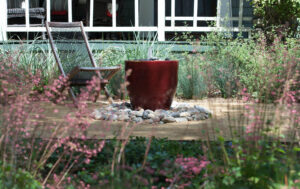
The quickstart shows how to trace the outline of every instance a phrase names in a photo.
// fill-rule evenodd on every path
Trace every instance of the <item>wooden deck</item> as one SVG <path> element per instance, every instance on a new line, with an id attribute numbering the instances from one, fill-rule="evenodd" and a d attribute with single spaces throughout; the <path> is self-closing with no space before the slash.
<path id="1" fill-rule="evenodd" d="M 278 136 L 278 132 L 287 136 L 281 140 L 286 141 L 295 140 L 300 141 L 299 138 L 300 131 L 298 122 L 298 129 L 292 126 L 293 121 L 284 106 L 278 106 L 262 104 L 258 105 L 253 105 L 234 100 L 216 99 L 210 99 L 208 100 L 188 101 L 188 103 L 198 104 L 203 107 L 210 109 L 213 113 L 212 117 L 204 121 L 183 123 L 159 124 L 137 124 L 122 122 L 112 122 L 95 120 L 90 118 L 87 120 L 91 123 L 91 127 L 87 130 L 88 138 L 107 139 L 117 138 L 124 139 L 130 136 L 136 136 L 149 137 L 154 136 L 158 138 L 167 138 L 171 140 L 216 140 L 221 135 L 227 140 L 232 140 L 233 138 L 243 136 L 246 126 L 254 119 L 245 117 L 245 113 L 258 116 L 264 117 L 264 122 L 274 123 L 272 124 L 276 126 L 270 126 L 270 131 L 267 135 L 274 136 Z M 44 125 L 50 124 L 55 121 L 59 123 L 65 121 L 65 115 L 71 111 L 63 106 L 52 106 L 44 103 L 46 118 L 42 121 Z M 100 101 L 96 103 L 89 103 L 89 109 L 93 110 L 98 107 L 105 105 L 107 102 Z M 46 127 L 41 127 L 44 131 L 43 137 L 48 137 L 50 132 Z M 63 128 L 58 137 L 68 135 Z M 54 108 L 59 110 L 59 113 L 53 113 Z M 254 108 L 251 110 L 244 108 L 249 106 Z M 300 110 L 300 104 L 294 107 Z M 264 124 L 266 128 L 268 124 Z M 252 111 L 256 113 L 251 113 Z"/>

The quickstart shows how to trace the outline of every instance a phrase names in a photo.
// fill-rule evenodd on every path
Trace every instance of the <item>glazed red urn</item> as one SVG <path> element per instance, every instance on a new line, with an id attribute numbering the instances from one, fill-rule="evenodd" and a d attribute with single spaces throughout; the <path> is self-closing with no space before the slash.
<path id="1" fill-rule="evenodd" d="M 176 91 L 178 78 L 178 61 L 174 60 L 130 60 L 125 62 L 126 80 L 129 84 L 127 85 L 127 89 L 130 99 L 131 104 L 134 109 L 140 108 L 153 110 L 160 109 L 169 109 Z"/>

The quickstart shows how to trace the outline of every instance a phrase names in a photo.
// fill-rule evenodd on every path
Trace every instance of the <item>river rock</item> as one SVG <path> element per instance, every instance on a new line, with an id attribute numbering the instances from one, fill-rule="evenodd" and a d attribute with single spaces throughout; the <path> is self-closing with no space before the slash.
<path id="1" fill-rule="evenodd" d="M 188 122 L 188 119 L 186 118 L 175 118 L 175 121 L 178 123 Z"/>
<path id="2" fill-rule="evenodd" d="M 177 104 L 173 107 L 175 110 L 180 110 L 185 111 L 193 106 L 187 103 L 179 103 Z"/>
<path id="3" fill-rule="evenodd" d="M 201 120 L 205 120 L 206 119 L 205 114 L 200 113 L 202 114 L 198 114 L 191 116 L 194 118 L 192 119 L 198 121 Z"/>
<path id="4" fill-rule="evenodd" d="M 142 118 L 145 119 L 149 119 L 152 117 L 149 117 L 149 114 L 152 114 L 155 113 L 151 110 L 145 110 L 143 113 L 143 114 Z"/>
<path id="5" fill-rule="evenodd" d="M 162 122 L 167 123 L 172 123 L 176 122 L 175 118 L 174 118 L 170 116 L 167 116 L 163 118 L 162 121 Z"/>
<path id="6" fill-rule="evenodd" d="M 124 114 L 125 115 L 119 115 L 118 117 L 118 121 L 129 121 L 130 119 L 128 115 Z"/>
<path id="7" fill-rule="evenodd" d="M 113 115 L 108 116 L 108 120 L 112 121 L 116 121 L 118 118 L 119 117 L 115 114 L 111 114 Z"/>
<path id="8" fill-rule="evenodd" d="M 188 112 L 181 112 L 180 115 L 180 117 L 188 117 L 192 115 Z"/>
<path id="9" fill-rule="evenodd" d="M 135 116 L 138 117 L 142 117 L 144 112 L 144 110 L 142 109 L 138 111 L 134 111 L 130 112 Z"/>
<path id="10" fill-rule="evenodd" d="M 191 117 L 187 117 L 185 118 L 189 121 L 193 121 L 193 118 Z"/>
<path id="11" fill-rule="evenodd" d="M 153 113 L 150 113 L 148 114 L 146 119 L 153 119 L 157 117 L 159 119 L 158 116 L 157 116 Z"/>
<path id="12" fill-rule="evenodd" d="M 148 110 L 140 109 L 136 110 L 132 110 L 130 103 L 124 102 L 119 104 L 114 102 L 112 105 L 104 106 L 95 110 L 91 115 L 94 119 L 100 120 L 123 121 L 130 121 L 138 123 L 144 122 L 148 124 L 155 123 L 163 124 L 168 123 L 173 123 L 175 122 L 180 123 L 184 123 L 190 121 L 198 121 L 202 120 L 207 119 L 211 116 L 211 112 L 208 110 L 198 105 L 192 105 L 188 103 L 173 103 L 171 109 L 167 110 L 159 109 L 154 111 L 147 109 Z"/>
<path id="13" fill-rule="evenodd" d="M 155 118 L 150 118 L 152 119 L 154 123 L 160 122 L 162 120 L 157 116 L 153 117 Z"/>
<path id="14" fill-rule="evenodd" d="M 154 111 L 155 116 L 159 117 L 161 120 L 165 117 L 169 117 L 168 114 L 169 113 L 165 110 L 159 109 Z"/>
<path id="15" fill-rule="evenodd" d="M 212 113 L 208 110 L 198 105 L 194 105 L 194 108 L 200 112 L 201 113 L 210 114 Z"/>
<path id="16" fill-rule="evenodd" d="M 175 118 L 180 117 L 180 112 L 175 112 L 171 113 L 171 116 Z"/>
<path id="17" fill-rule="evenodd" d="M 154 123 L 155 122 L 151 119 L 148 119 L 144 121 L 145 123 L 150 124 Z"/>
<path id="18" fill-rule="evenodd" d="M 143 122 L 143 119 L 140 117 L 136 117 L 131 120 L 137 123 Z"/>

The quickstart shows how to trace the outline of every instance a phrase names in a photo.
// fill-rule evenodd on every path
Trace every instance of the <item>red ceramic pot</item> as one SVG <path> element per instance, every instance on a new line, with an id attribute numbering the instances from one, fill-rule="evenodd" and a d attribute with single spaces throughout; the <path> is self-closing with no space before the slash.
<path id="1" fill-rule="evenodd" d="M 126 73 L 131 73 L 127 75 L 126 81 L 130 83 L 127 87 L 131 103 L 131 104 L 135 110 L 140 107 L 144 109 L 149 109 L 153 110 L 158 109 L 169 109 L 171 105 L 173 97 L 176 91 L 177 84 L 178 78 L 178 61 L 170 60 L 135 60 L 133 61 L 125 61 L 125 69 Z"/>

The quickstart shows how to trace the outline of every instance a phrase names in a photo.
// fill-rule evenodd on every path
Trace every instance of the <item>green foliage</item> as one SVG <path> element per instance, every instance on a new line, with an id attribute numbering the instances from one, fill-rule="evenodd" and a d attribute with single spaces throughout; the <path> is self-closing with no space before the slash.
<path id="1" fill-rule="evenodd" d="M 207 83 L 205 79 L 201 73 L 201 66 L 203 66 L 203 61 L 201 62 L 200 63 L 198 55 L 185 53 L 185 54 L 178 56 L 179 62 L 178 84 L 177 91 L 177 96 L 179 96 L 187 99 L 198 98 L 202 98 L 207 96 Z"/>
<path id="2" fill-rule="evenodd" d="M 296 61 L 300 56 L 299 45 L 296 39 L 288 38 L 283 43 L 279 38 L 275 38 L 273 44 L 269 46 L 264 35 L 256 36 L 251 39 L 246 39 L 238 38 L 230 40 L 222 33 L 211 33 L 206 36 L 201 38 L 201 43 L 195 43 L 195 48 L 206 45 L 213 49 L 202 53 L 190 54 L 184 54 L 180 60 L 181 62 L 179 74 L 179 88 L 177 94 L 187 98 L 208 96 L 214 96 L 214 94 L 219 94 L 223 97 L 234 97 L 240 93 L 241 89 L 246 88 L 252 97 L 265 101 L 273 101 L 281 96 L 287 80 L 298 81 L 297 72 L 300 68 Z M 297 84 L 299 89 L 299 83 Z"/>
<path id="3" fill-rule="evenodd" d="M 40 75 L 40 82 L 41 86 L 35 86 L 34 90 L 39 91 L 43 91 L 43 87 L 48 84 L 51 79 L 55 78 L 59 75 L 57 66 L 51 51 L 47 51 L 43 46 L 38 40 L 33 40 L 35 41 L 24 43 L 21 41 L 16 41 L 17 44 L 11 43 L 5 43 L 0 46 L 0 61 L 5 59 L 11 62 L 15 63 L 16 68 L 23 70 L 25 70 L 34 75 Z M 49 48 L 50 50 L 50 45 Z"/>
<path id="4" fill-rule="evenodd" d="M 6 189 L 41 189 L 42 187 L 42 185 L 28 172 L 19 168 L 18 169 L 14 168 L 10 165 L 3 165 L 1 162 L 0 177 L 0 184 L 1 188 Z"/>
<path id="5" fill-rule="evenodd" d="M 262 140 L 256 142 L 252 142 L 244 140 L 238 140 L 233 142 L 233 145 L 228 147 L 221 155 L 215 157 L 221 161 L 216 160 L 215 165 L 208 171 L 212 173 L 208 185 L 212 188 L 276 188 L 280 185 L 282 186 L 287 185 L 295 187 L 299 187 L 300 183 L 296 183 L 299 178 L 299 159 L 293 150 L 291 150 L 288 146 L 275 141 L 273 142 L 266 142 Z M 221 159 L 225 156 L 229 156 L 229 161 L 224 166 Z M 222 171 L 215 172 L 219 169 Z"/>
<path id="6" fill-rule="evenodd" d="M 300 17 L 300 1 L 298 0 L 251 0 L 252 3 L 254 7 L 254 13 L 256 17 L 260 18 L 260 19 L 257 24 L 257 26 L 263 28 L 264 31 L 267 32 L 272 30 L 272 28 L 285 27 L 285 29 L 287 29 L 288 34 L 290 34 L 295 37 L 296 36 L 297 28 L 299 24 L 296 19 Z"/>
<path id="7" fill-rule="evenodd" d="M 101 188 L 148 188 L 152 186 L 163 187 L 170 187 L 171 183 L 165 181 L 176 176 L 178 180 L 174 183 L 173 187 L 178 187 L 185 183 L 185 188 L 197 188 L 201 187 L 208 188 L 277 188 L 281 186 L 299 187 L 300 171 L 300 159 L 297 157 L 298 147 L 291 148 L 291 144 L 280 143 L 279 141 L 270 142 L 266 140 L 259 140 L 251 141 L 243 138 L 230 141 L 225 141 L 221 136 L 218 141 L 210 142 L 188 141 L 172 141 L 165 139 L 152 139 L 151 146 L 147 158 L 147 163 L 142 167 L 146 146 L 150 139 L 140 138 L 133 139 L 127 144 L 120 163 L 116 165 L 113 175 L 111 171 L 111 163 L 115 148 L 118 143 L 116 140 L 109 140 L 101 153 L 92 159 L 90 165 L 82 164 L 83 171 L 79 166 L 77 169 L 82 171 L 72 172 L 72 185 L 77 186 L 81 180 L 92 187 L 97 186 L 101 186 Z M 182 169 L 175 164 L 175 159 L 181 155 L 184 157 L 197 157 L 206 155 L 210 163 L 201 174 L 190 177 L 184 177 Z"/>

